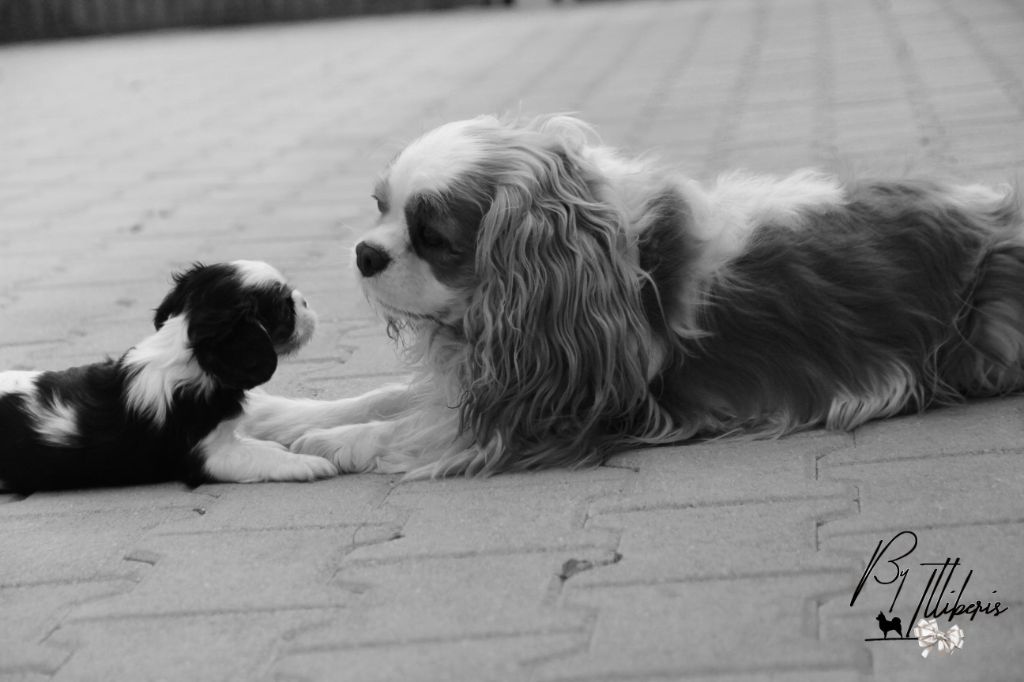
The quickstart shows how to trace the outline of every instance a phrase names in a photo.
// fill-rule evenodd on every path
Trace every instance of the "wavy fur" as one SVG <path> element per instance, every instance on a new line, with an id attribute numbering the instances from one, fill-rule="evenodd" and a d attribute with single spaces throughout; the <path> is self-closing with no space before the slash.
<path id="1" fill-rule="evenodd" d="M 867 421 L 977 396 L 1006 394 L 1024 388 L 1024 238 L 1020 207 L 1012 191 L 918 180 L 842 182 L 809 170 L 782 177 L 727 174 L 707 188 L 644 159 L 626 157 L 600 143 L 590 127 L 573 117 L 553 116 L 522 122 L 485 117 L 441 126 L 408 146 L 377 183 L 382 216 L 358 248 L 374 256 L 356 259 L 366 297 L 386 315 L 391 330 L 411 334 L 417 376 L 409 385 L 331 404 L 267 398 L 253 404 L 253 423 L 288 425 L 258 432 L 300 451 L 329 457 L 343 470 L 408 472 L 412 475 L 488 474 L 507 470 L 595 464 L 617 449 L 720 435 L 776 436 L 816 426 L 849 430 Z"/>

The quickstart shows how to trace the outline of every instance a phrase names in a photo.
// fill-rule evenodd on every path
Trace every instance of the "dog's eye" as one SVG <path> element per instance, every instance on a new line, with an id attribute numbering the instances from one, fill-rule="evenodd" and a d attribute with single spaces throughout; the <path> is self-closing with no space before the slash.
<path id="1" fill-rule="evenodd" d="M 435 249 L 446 248 L 449 244 L 448 240 L 437 230 L 427 225 L 421 228 L 420 239 L 424 247 Z"/>
<path id="2" fill-rule="evenodd" d="M 387 203 L 376 195 L 372 195 L 372 197 L 376 202 L 378 211 L 382 214 L 386 213 L 388 209 Z"/>

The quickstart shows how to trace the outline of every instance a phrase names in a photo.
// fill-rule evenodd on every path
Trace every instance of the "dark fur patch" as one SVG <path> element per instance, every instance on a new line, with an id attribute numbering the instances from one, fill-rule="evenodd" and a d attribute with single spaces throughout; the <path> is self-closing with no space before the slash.
<path id="1" fill-rule="evenodd" d="M 809 226 L 763 225 L 755 231 L 745 253 L 729 265 L 709 290 L 709 303 L 702 308 L 698 323 L 708 334 L 707 338 L 683 342 L 683 353 L 661 378 L 665 391 L 661 401 L 683 423 L 709 421 L 725 428 L 752 428 L 780 422 L 791 428 L 819 423 L 837 395 L 870 396 L 896 362 L 910 371 L 922 398 L 907 405 L 910 410 L 949 396 L 938 372 L 939 355 L 959 337 L 958 325 L 980 261 L 992 239 L 992 228 L 943 199 L 942 187 L 928 183 L 861 183 L 850 188 L 846 208 L 813 216 Z"/>
<path id="2" fill-rule="evenodd" d="M 475 258 L 476 236 L 487 206 L 470 196 L 460 192 L 454 192 L 443 195 L 419 194 L 409 199 L 405 207 L 405 216 L 412 246 L 416 254 L 430 265 L 432 273 L 437 280 L 452 288 L 470 288 L 475 282 Z"/>
<path id="3" fill-rule="evenodd" d="M 664 334 L 668 331 L 667 320 L 675 318 L 681 303 L 679 295 L 691 263 L 696 256 L 696 250 L 691 242 L 691 210 L 677 191 L 669 190 L 654 199 L 645 212 L 650 222 L 639 237 L 639 267 L 651 277 L 641 288 L 641 302 L 645 315 L 656 334 Z"/>

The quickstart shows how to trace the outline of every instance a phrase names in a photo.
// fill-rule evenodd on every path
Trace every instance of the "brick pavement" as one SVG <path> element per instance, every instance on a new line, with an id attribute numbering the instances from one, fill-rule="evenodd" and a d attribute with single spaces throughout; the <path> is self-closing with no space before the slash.
<path id="1" fill-rule="evenodd" d="M 721 442 L 624 454 L 598 470 L 403 484 L 388 476 L 352 476 L 311 484 L 168 486 L 0 498 L 0 680 L 673 680 L 844 682 L 855 680 L 1018 680 L 1024 667 L 1024 399 L 1012 397 L 869 425 L 852 434 L 813 433 L 772 442 Z M 169 271 L 195 259 L 264 258 L 290 273 L 321 313 L 323 326 L 310 348 L 278 371 L 274 391 L 320 397 L 355 394 L 403 371 L 353 285 L 346 251 L 373 213 L 370 189 L 375 171 L 411 136 L 444 120 L 493 111 L 579 110 L 614 144 L 657 152 L 702 179 L 733 166 L 777 172 L 811 164 L 845 173 L 929 172 L 961 179 L 1003 181 L 1018 175 L 1024 153 L 1024 6 L 1012 0 L 694 0 L 668 3 L 638 0 L 549 7 L 536 1 L 525 7 L 16 46 L 0 49 L 0 368 L 59 367 L 117 353 L 147 333 L 150 311 L 165 291 Z M 921 658 L 915 642 L 864 642 L 879 634 L 873 616 L 892 602 L 895 587 L 869 581 L 852 608 L 849 600 L 877 542 L 915 530 L 919 547 L 900 564 L 911 569 L 895 607 L 906 627 L 932 570 L 919 563 L 961 557 L 948 599 L 973 569 L 962 601 L 1001 601 L 1006 613 L 957 618 L 967 634 L 966 647 L 951 658 Z M 889 578 L 898 543 L 875 573 Z"/>

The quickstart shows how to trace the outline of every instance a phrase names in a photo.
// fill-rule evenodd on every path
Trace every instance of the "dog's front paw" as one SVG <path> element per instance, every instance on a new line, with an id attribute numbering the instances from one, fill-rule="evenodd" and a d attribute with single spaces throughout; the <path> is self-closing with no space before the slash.
<path id="1" fill-rule="evenodd" d="M 379 452 L 375 430 L 367 425 L 350 425 L 326 429 L 315 429 L 307 432 L 293 441 L 291 451 L 321 457 L 334 463 L 340 471 L 354 473 L 371 471 L 375 470 L 375 459 Z"/>
<path id="2" fill-rule="evenodd" d="M 278 472 L 282 477 L 276 480 L 293 481 L 305 481 L 316 480 L 334 477 L 340 473 L 338 468 L 332 461 L 318 456 L 294 453 L 290 453 L 294 459 L 290 460 L 287 465 Z"/>

